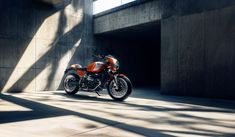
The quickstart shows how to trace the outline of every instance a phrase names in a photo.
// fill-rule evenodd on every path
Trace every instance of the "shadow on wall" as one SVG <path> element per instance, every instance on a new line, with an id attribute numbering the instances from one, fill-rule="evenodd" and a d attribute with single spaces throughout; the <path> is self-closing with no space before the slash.
<path id="1" fill-rule="evenodd" d="M 29 0 L 17 1 L 19 0 L 15 0 L 11 1 L 8 1 L 1 5 L 1 11 L 0 15 L 2 18 L 0 22 L 1 29 L 0 34 L 0 73 L 1 71 L 0 80 L 1 78 L 0 87 L 0 91 L 18 92 L 57 89 L 63 76 L 63 72 L 70 60 L 77 51 L 78 47 L 81 48 L 83 35 L 83 18 L 84 20 L 83 11 L 84 1 L 75 0 L 71 2 L 71 4 L 56 8 L 37 1 Z"/>

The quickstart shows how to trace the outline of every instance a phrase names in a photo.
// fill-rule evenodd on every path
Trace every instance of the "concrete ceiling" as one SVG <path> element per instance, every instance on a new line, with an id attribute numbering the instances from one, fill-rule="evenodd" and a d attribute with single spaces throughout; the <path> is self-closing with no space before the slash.
<path id="1" fill-rule="evenodd" d="M 59 8 L 63 7 L 71 3 L 72 0 L 35 0 L 43 3 L 45 3 L 54 7 Z"/>
<path id="2" fill-rule="evenodd" d="M 62 2 L 62 0 L 41 0 L 41 1 L 51 4 L 56 5 Z"/>
<path id="3" fill-rule="evenodd" d="M 97 35 L 97 36 L 112 37 L 124 38 L 131 39 L 150 39 L 155 40 L 156 36 L 157 38 L 159 34 L 160 35 L 161 30 L 161 26 L 160 22 L 150 22 L 152 23 L 148 23 L 139 25 L 126 28 L 109 32 Z"/>

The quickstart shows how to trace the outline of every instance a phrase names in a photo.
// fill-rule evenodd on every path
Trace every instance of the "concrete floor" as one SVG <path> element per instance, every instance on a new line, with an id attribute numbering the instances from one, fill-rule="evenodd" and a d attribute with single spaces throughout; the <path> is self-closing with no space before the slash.
<path id="1" fill-rule="evenodd" d="M 118 102 L 112 101 L 108 95 L 97 96 L 96 94 L 81 93 L 74 96 L 68 96 L 62 91 L 53 91 L 32 93 L 12 94 L 7 94 L 5 93 L 0 95 L 0 137 L 17 137 L 21 136 L 30 137 L 84 137 L 89 137 L 100 136 L 111 137 L 115 136 L 124 137 L 130 137 L 151 136 L 155 137 L 162 136 L 229 136 L 235 136 L 235 102 L 222 100 L 172 96 L 161 95 L 157 93 L 157 90 L 143 89 L 135 89 L 132 95 L 124 102 Z"/>

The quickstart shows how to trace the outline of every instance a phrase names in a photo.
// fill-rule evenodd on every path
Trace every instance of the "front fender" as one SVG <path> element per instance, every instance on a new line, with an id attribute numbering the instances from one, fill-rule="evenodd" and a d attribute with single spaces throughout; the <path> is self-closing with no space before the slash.
<path id="1" fill-rule="evenodd" d="M 115 74 L 116 76 L 127 77 L 125 74 Z"/>
<path id="2" fill-rule="evenodd" d="M 132 83 L 130 79 L 124 74 L 114 74 L 114 77 L 113 76 L 112 81 L 115 77 L 115 76 L 118 77 L 122 77 L 128 81 L 131 85 L 132 87 Z"/>
<path id="3" fill-rule="evenodd" d="M 124 74 L 114 74 L 115 76 L 120 77 L 124 77 L 128 79 L 130 82 L 130 79 Z"/>

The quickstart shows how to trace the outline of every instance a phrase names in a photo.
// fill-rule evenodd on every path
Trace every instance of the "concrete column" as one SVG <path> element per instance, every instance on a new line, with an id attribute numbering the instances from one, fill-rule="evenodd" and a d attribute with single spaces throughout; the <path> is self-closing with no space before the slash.
<path id="1" fill-rule="evenodd" d="M 235 19 L 234 15 L 235 11 L 235 7 L 231 5 L 231 7 L 219 9 L 191 15 L 174 17 L 169 18 L 162 21 L 162 43 L 161 47 L 162 51 L 161 58 L 162 66 L 161 64 L 162 90 L 163 93 L 168 93 L 190 95 L 213 97 L 235 98 L 235 88 L 234 84 L 235 78 L 235 32 Z"/>

